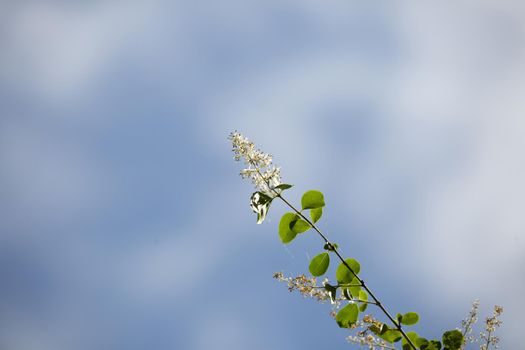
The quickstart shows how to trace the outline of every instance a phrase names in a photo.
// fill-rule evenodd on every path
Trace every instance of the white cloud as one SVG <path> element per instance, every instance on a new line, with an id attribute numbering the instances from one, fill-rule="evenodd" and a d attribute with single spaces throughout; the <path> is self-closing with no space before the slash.
<path id="1" fill-rule="evenodd" d="M 114 1 L 101 1 L 88 4 L 70 4 L 66 3 L 53 5 L 47 2 L 31 2 L 18 4 L 10 9 L 10 17 L 5 27 L 4 40 L 0 45 L 3 53 L 0 63 L 0 76 L 15 89 L 21 89 L 30 94 L 52 100 L 57 99 L 63 104 L 72 98 L 80 96 L 103 76 L 106 66 L 134 35 L 138 33 L 150 17 L 153 7 L 151 2 L 135 2 L 125 3 Z"/>

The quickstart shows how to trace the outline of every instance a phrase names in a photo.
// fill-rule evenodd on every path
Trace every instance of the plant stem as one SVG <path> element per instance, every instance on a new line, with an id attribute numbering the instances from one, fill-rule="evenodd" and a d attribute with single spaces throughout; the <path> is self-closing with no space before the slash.
<path id="1" fill-rule="evenodd" d="M 417 350 L 416 346 L 414 345 L 412 341 L 407 335 L 402 328 L 400 323 L 395 320 L 381 303 L 379 300 L 361 278 L 358 276 L 344 259 L 338 251 L 337 248 L 333 247 L 334 249 L 333 251 L 337 256 L 342 263 L 353 275 L 372 298 L 374 302 L 388 318 L 392 322 L 396 328 L 402 335 L 410 346 L 415 350 Z M 278 197 L 294 211 L 316 231 L 325 242 L 331 244 L 327 238 L 319 229 L 315 224 L 310 221 L 302 212 L 298 210 L 290 203 L 278 192 L 272 189 L 272 190 L 276 195 Z"/>
<path id="2" fill-rule="evenodd" d="M 365 303 L 367 304 L 378 305 L 377 302 L 364 300 L 358 299 L 350 299 L 349 301 Z M 349 300 L 347 299 L 341 299 L 344 300 Z"/>
<path id="3" fill-rule="evenodd" d="M 469 315 L 468 322 L 467 320 L 466 325 L 464 328 L 463 333 L 462 331 L 463 337 L 463 341 L 460 350 L 462 350 L 464 349 L 467 342 L 467 336 L 471 330 L 471 327 L 474 321 L 475 316 L 472 314 L 472 310 L 471 313 Z"/>
<path id="4" fill-rule="evenodd" d="M 488 331 L 488 332 L 486 345 L 484 346 L 486 346 L 484 350 L 489 350 L 489 348 L 491 341 L 491 330 Z"/>

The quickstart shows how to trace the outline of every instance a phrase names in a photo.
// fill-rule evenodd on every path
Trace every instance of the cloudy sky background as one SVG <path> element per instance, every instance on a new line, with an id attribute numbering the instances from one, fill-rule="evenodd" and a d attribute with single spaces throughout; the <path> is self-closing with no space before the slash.
<path id="1" fill-rule="evenodd" d="M 320 227 L 363 266 L 362 276 L 393 312 L 420 311 L 421 323 L 414 329 L 428 337 L 439 337 L 443 330 L 457 327 L 475 298 L 481 299 L 482 319 L 495 303 L 505 307 L 501 349 L 519 349 L 525 308 L 525 183 L 525 7 L 517 1 L 374 2 L 318 1 L 24 1 L 0 2 L 0 347 L 7 350 L 134 349 L 248 349 L 353 348 L 328 314 L 330 307 L 301 299 L 270 278 L 274 271 L 296 274 L 307 272 L 308 260 L 322 249 L 321 242 L 311 233 L 285 247 L 279 243 L 275 228 L 285 207 L 274 204 L 266 223 L 258 226 L 247 204 L 252 188 L 240 180 L 226 137 L 235 128 L 250 137 L 282 167 L 284 181 L 295 184 L 289 199 L 298 201 L 303 191 L 314 188 L 324 191 L 328 203 Z"/>

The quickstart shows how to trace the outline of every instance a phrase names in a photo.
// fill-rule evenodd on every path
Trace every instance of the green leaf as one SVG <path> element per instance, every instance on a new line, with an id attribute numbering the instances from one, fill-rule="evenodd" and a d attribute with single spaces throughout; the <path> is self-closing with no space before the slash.
<path id="1" fill-rule="evenodd" d="M 338 245 L 335 243 L 325 243 L 324 248 L 325 250 L 332 251 L 336 251 L 334 250 L 338 249 Z"/>
<path id="2" fill-rule="evenodd" d="M 322 207 L 318 207 L 320 208 L 315 208 L 310 210 L 310 215 L 312 219 L 313 223 L 315 223 L 321 218 L 323 211 Z"/>
<path id="3" fill-rule="evenodd" d="M 413 343 L 415 343 L 418 338 L 418 334 L 415 332 L 407 332 L 406 334 L 408 337 L 412 342 Z M 404 337 L 402 340 L 402 346 L 403 350 L 410 350 L 414 349 L 412 347 Z"/>
<path id="4" fill-rule="evenodd" d="M 328 283 L 325 283 L 324 286 L 325 289 L 329 294 L 331 301 L 332 304 L 335 304 L 337 296 L 337 287 L 333 286 Z"/>
<path id="5" fill-rule="evenodd" d="M 385 333 L 389 330 L 389 328 L 386 324 L 382 323 L 379 329 L 375 324 L 369 327 L 370 330 L 374 333 L 379 336 L 379 335 L 383 335 Z"/>
<path id="6" fill-rule="evenodd" d="M 397 342 L 402 339 L 402 335 L 398 330 L 394 329 L 388 329 L 382 334 L 378 334 L 378 336 L 382 338 L 384 340 L 390 343 L 394 343 Z"/>
<path id="7" fill-rule="evenodd" d="M 336 321 L 341 328 L 349 328 L 354 324 L 357 322 L 359 312 L 358 308 L 356 304 L 349 304 L 343 308 L 337 313 L 336 317 Z"/>
<path id="8" fill-rule="evenodd" d="M 311 261 L 309 266 L 309 270 L 312 275 L 317 277 L 321 276 L 325 273 L 328 268 L 330 262 L 330 258 L 328 253 L 324 252 L 314 257 Z"/>
<path id="9" fill-rule="evenodd" d="M 285 213 L 282 217 L 279 224 L 279 235 L 282 242 L 286 244 L 289 243 L 296 237 L 297 233 L 291 230 L 290 228 L 290 224 L 294 219 L 296 215 L 297 214 L 293 213 L 289 212 L 290 213 Z"/>
<path id="10" fill-rule="evenodd" d="M 290 188 L 294 186 L 290 184 L 281 184 L 277 186 L 276 185 L 275 189 L 285 190 Z"/>
<path id="11" fill-rule="evenodd" d="M 357 296 L 358 296 L 361 290 L 361 286 L 359 280 L 356 278 L 354 278 L 351 282 L 352 286 L 348 287 L 349 290 L 352 295 Z"/>
<path id="12" fill-rule="evenodd" d="M 458 330 L 453 330 L 447 331 L 443 334 L 442 338 L 443 344 L 445 350 L 459 350 L 463 342 L 463 337 L 462 333 Z"/>
<path id="13" fill-rule="evenodd" d="M 359 293 L 359 299 L 364 301 L 368 301 L 368 295 L 366 291 L 362 290 L 360 290 Z M 363 312 L 367 309 L 368 303 L 364 302 L 359 306 L 359 310 L 362 312 Z"/>
<path id="14" fill-rule="evenodd" d="M 409 312 L 405 314 L 404 314 L 401 319 L 401 323 L 408 326 L 416 324 L 419 320 L 419 316 L 417 313 L 413 312 Z"/>
<path id="15" fill-rule="evenodd" d="M 422 344 L 420 347 L 421 350 L 440 350 L 442 345 L 441 346 L 441 342 L 437 340 L 431 340 L 426 343 Z"/>
<path id="16" fill-rule="evenodd" d="M 336 271 L 336 277 L 337 281 L 341 284 L 351 283 L 355 276 L 350 271 L 345 264 L 341 263 L 338 267 Z M 360 265 L 358 261 L 354 259 L 350 258 L 346 259 L 345 260 L 345 261 L 350 267 L 355 274 L 358 274 L 360 271 Z"/>
<path id="17" fill-rule="evenodd" d="M 402 339 L 402 335 L 401 332 L 396 329 L 391 328 L 386 325 L 387 324 L 382 324 L 380 329 L 374 325 L 368 328 L 371 330 L 371 331 L 384 340 L 390 343 L 393 343 L 397 342 Z"/>
<path id="18" fill-rule="evenodd" d="M 415 342 L 416 347 L 421 348 L 423 346 L 427 345 L 429 343 L 427 339 L 422 337 L 418 337 Z"/>
<path id="19" fill-rule="evenodd" d="M 303 211 L 305 209 L 312 209 L 319 208 L 325 206 L 324 197 L 322 193 L 322 192 L 315 190 L 311 190 L 304 193 L 301 200 L 302 207 Z"/>
<path id="20" fill-rule="evenodd" d="M 265 194 L 261 192 L 256 192 L 251 195 L 250 201 L 250 206 L 253 212 L 257 213 L 257 224 L 261 224 L 266 217 L 270 205 L 272 201 L 272 198 Z"/>
<path id="21" fill-rule="evenodd" d="M 302 233 L 310 229 L 310 225 L 304 220 L 301 219 L 299 215 L 295 214 L 295 218 L 291 221 L 289 226 L 291 230 L 297 234 Z"/>
<path id="22" fill-rule="evenodd" d="M 398 323 L 401 323 L 402 318 L 402 314 L 398 313 L 397 312 L 396 319 Z"/>

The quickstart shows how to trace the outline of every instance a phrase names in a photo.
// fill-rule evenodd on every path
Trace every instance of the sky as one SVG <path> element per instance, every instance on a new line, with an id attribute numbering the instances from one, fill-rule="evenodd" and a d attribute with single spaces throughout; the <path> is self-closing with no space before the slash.
<path id="1" fill-rule="evenodd" d="M 271 277 L 276 270 L 292 276 L 307 272 L 308 260 L 322 250 L 322 242 L 311 232 L 285 246 L 278 240 L 277 225 L 287 207 L 274 203 L 266 221 L 258 226 L 248 204 L 253 187 L 237 175 L 243 166 L 234 163 L 227 135 L 237 129 L 274 157 L 285 182 L 295 185 L 286 194 L 296 204 L 305 190 L 323 190 L 327 205 L 319 225 L 344 253 L 361 261 L 363 278 L 392 313 L 418 311 L 422 321 L 413 329 L 431 339 L 459 325 L 474 299 L 481 299 L 481 322 L 496 304 L 504 307 L 500 349 L 520 348 L 525 287 L 525 183 L 525 101 L 525 6 L 518 1 L 482 1 L 398 2 L 233 0 L 217 1 L 49 1 L 0 1 L 0 347 L 5 350 L 172 349 L 248 349 L 357 348 L 346 341 L 347 331 L 338 328 L 329 315 L 330 307 L 290 293 Z"/>

